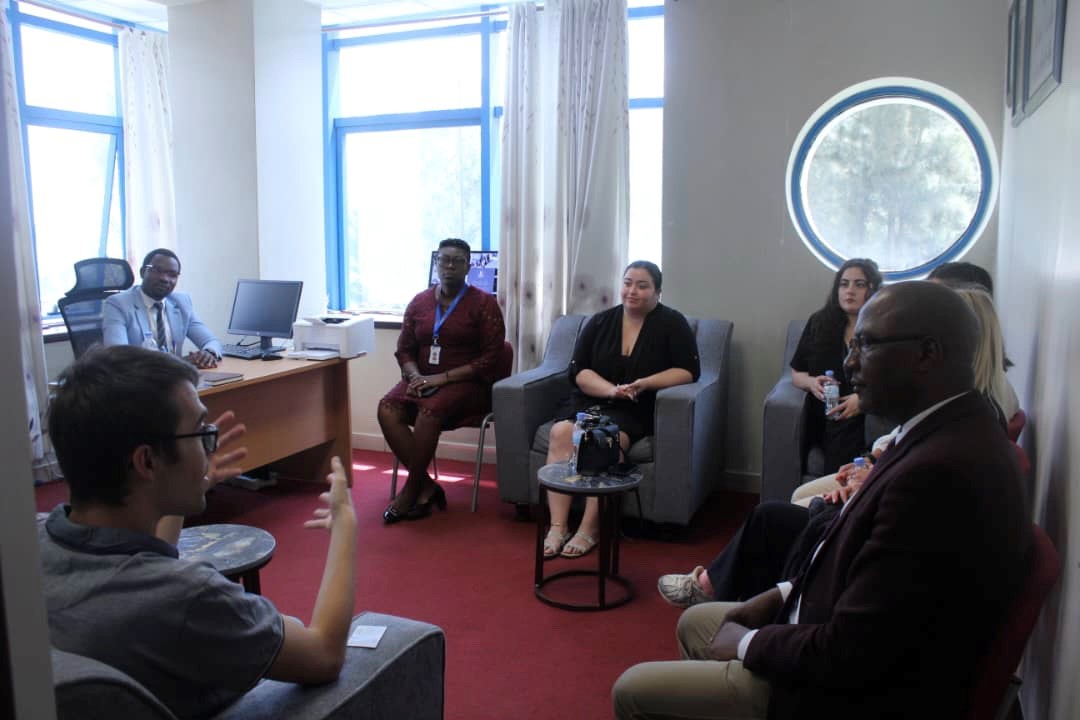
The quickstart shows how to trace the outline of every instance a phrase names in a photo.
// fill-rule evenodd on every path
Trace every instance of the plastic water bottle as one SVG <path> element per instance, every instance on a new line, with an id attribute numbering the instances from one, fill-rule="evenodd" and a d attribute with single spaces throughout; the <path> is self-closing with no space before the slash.
<path id="1" fill-rule="evenodd" d="M 572 432 L 572 453 L 568 463 L 568 469 L 572 475 L 577 473 L 577 462 L 578 452 L 582 438 L 584 434 L 584 425 L 587 418 L 588 414 L 584 412 L 577 412 L 576 418 Z"/>
<path id="2" fill-rule="evenodd" d="M 152 350 L 161 350 L 156 343 L 154 337 L 150 331 L 144 331 L 144 338 L 142 343 L 142 347 Z"/>
<path id="3" fill-rule="evenodd" d="M 828 416 L 829 412 L 839 404 L 839 385 L 835 378 L 832 370 L 828 370 L 825 374 L 829 379 L 824 388 L 824 397 L 825 411 L 828 417 L 835 420 L 832 416 Z"/>
<path id="4" fill-rule="evenodd" d="M 860 456 L 853 459 L 853 463 L 855 467 L 851 474 L 851 475 L 855 475 L 867 468 L 867 461 L 864 456 Z"/>

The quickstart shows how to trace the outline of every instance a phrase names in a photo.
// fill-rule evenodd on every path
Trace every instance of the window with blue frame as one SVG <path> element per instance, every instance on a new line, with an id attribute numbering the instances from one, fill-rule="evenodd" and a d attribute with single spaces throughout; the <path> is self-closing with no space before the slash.
<path id="1" fill-rule="evenodd" d="M 461 237 L 475 249 L 498 250 L 499 160 L 506 22 L 495 15 L 472 18 L 405 22 L 328 33 L 324 40 L 328 288 L 331 305 L 341 308 L 401 311 L 427 280 L 430 252 L 442 237 Z M 631 214 L 630 255 L 660 261 L 663 76 L 663 7 L 632 7 L 629 13 Z"/>
<path id="2" fill-rule="evenodd" d="M 888 281 L 923 277 L 939 264 L 960 258 L 980 237 L 994 209 L 998 172 L 993 141 L 983 121 L 963 99 L 945 88 L 919 79 L 889 77 L 866 81 L 843 90 L 821 106 L 805 124 L 792 149 L 785 181 L 790 216 L 805 244 L 824 264 L 834 269 L 853 256 L 875 259 Z"/>
<path id="3" fill-rule="evenodd" d="M 74 283 L 73 262 L 89 257 L 104 256 L 123 257 L 124 247 L 122 150 L 123 136 L 119 105 L 117 38 L 110 25 L 70 17 L 46 9 L 13 1 L 8 11 L 12 29 L 17 89 L 20 108 L 42 314 L 56 314 L 56 302 Z"/>

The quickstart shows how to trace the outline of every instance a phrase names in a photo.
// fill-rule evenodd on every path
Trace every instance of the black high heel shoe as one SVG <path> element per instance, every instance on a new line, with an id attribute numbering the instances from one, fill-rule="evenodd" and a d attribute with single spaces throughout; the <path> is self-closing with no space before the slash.
<path id="1" fill-rule="evenodd" d="M 399 522 L 408 518 L 415 507 L 407 511 L 400 511 L 391 504 L 390 504 L 383 513 L 383 519 L 385 526 Z"/>
<path id="2" fill-rule="evenodd" d="M 444 512 L 447 507 L 447 500 L 444 489 L 436 483 L 435 489 L 426 501 L 417 503 L 405 513 L 405 517 L 410 520 L 418 520 L 427 517 L 432 513 L 432 504 Z"/>

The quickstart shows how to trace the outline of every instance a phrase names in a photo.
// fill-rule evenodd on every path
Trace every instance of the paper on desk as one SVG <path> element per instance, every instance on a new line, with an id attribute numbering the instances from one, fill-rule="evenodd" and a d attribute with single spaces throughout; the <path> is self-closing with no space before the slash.
<path id="1" fill-rule="evenodd" d="M 354 628 L 348 640 L 347 645 L 351 647 L 355 647 L 376 648 L 381 638 L 386 630 L 386 626 L 374 626 L 360 625 Z"/>

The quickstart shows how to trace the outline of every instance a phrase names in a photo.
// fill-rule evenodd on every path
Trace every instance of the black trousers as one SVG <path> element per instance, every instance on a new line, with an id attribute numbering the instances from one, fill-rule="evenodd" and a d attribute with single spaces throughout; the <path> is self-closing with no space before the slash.
<path id="1" fill-rule="evenodd" d="M 830 505 L 815 500 L 810 509 L 786 502 L 773 501 L 760 504 L 752 510 L 743 525 L 724 549 L 711 563 L 707 570 L 717 601 L 739 601 L 747 599 L 774 586 L 781 581 L 794 578 L 806 557 L 812 553 L 829 523 L 840 511 L 841 505 Z"/>

